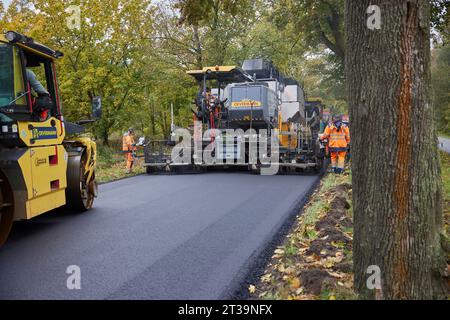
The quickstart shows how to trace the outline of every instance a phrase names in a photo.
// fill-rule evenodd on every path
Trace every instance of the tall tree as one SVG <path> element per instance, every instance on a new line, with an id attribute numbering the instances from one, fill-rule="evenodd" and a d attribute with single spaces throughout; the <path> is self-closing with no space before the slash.
<path id="1" fill-rule="evenodd" d="M 131 108 L 130 101 L 135 102 L 136 93 L 142 90 L 142 67 L 146 58 L 142 52 L 152 30 L 152 8 L 149 0 L 91 0 L 79 1 L 63 0 L 50 3 L 46 0 L 14 0 L 0 21 L 0 28 L 16 30 L 33 37 L 43 43 L 64 52 L 65 56 L 58 62 L 58 72 L 65 116 L 71 120 L 89 117 L 91 100 L 95 96 L 103 96 L 103 116 L 94 128 L 95 133 L 107 143 L 111 132 L 126 126 L 123 115 Z M 72 14 L 66 10 L 72 5 L 80 5 L 80 28 L 70 28 L 66 21 Z"/>
<path id="2" fill-rule="evenodd" d="M 282 0 L 280 1 L 274 1 L 273 6 L 274 7 L 273 16 L 274 22 L 280 27 L 286 26 L 289 23 L 293 23 L 297 31 L 303 33 L 304 39 L 310 48 L 315 48 L 319 45 L 325 46 L 332 51 L 339 61 L 343 64 L 345 56 L 345 42 L 343 14 L 344 4 L 344 0 Z"/>
<path id="3" fill-rule="evenodd" d="M 340 110 L 344 111 L 346 107 L 344 67 L 345 55 L 344 1 L 344 0 L 279 0 L 270 1 L 271 5 L 268 11 L 272 23 L 270 28 L 275 28 L 281 37 L 290 34 L 297 39 L 290 42 L 302 46 L 303 55 L 295 57 L 299 53 L 294 53 L 290 60 L 301 66 L 304 71 L 298 79 L 305 80 L 305 85 L 310 96 L 319 97 L 327 104 L 338 105 Z"/>
<path id="4" fill-rule="evenodd" d="M 356 290 L 365 298 L 407 299 L 442 298 L 445 293 L 445 284 L 442 276 L 445 269 L 445 237 L 442 233 L 442 197 L 436 133 L 432 106 L 430 100 L 430 5 L 428 0 L 385 1 L 381 0 L 347 0 L 345 7 L 347 37 L 346 42 L 346 72 L 351 121 L 354 216 L 354 269 Z M 373 290 L 367 286 L 368 268 L 373 264 L 381 269 L 381 288 Z M 381 13 L 381 29 L 368 28 L 367 19 L 376 17 L 366 13 L 369 5 L 378 5 Z"/>
<path id="5" fill-rule="evenodd" d="M 205 65 L 222 65 L 230 62 L 230 52 L 244 35 L 249 32 L 257 22 L 259 16 L 258 12 L 261 4 L 260 0 L 255 1 L 245 0 L 175 0 L 173 6 L 179 10 L 179 23 L 183 26 L 187 25 L 192 27 L 194 31 L 193 35 L 194 43 L 196 43 L 196 52 L 202 52 L 202 63 Z"/>
<path id="6" fill-rule="evenodd" d="M 431 4 L 431 27 L 439 33 L 441 39 L 444 45 L 447 44 L 450 38 L 450 2 L 447 0 L 430 0 Z"/>

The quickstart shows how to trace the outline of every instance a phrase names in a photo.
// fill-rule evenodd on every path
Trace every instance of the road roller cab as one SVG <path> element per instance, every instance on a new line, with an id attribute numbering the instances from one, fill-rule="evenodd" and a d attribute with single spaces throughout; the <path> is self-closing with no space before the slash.
<path id="1" fill-rule="evenodd" d="M 46 212 L 65 205 L 71 208 L 84 211 L 90 208 L 96 195 L 95 169 L 96 159 L 96 144 L 89 138 L 80 136 L 84 128 L 80 125 L 65 122 L 61 110 L 61 105 L 56 74 L 56 61 L 64 55 L 60 52 L 53 50 L 21 34 L 10 31 L 0 37 L 0 245 L 4 243 L 9 233 L 13 221 L 30 219 Z M 34 90 L 29 80 L 37 80 L 42 84 L 42 90 Z M 100 103 L 96 100 L 96 113 Z"/>

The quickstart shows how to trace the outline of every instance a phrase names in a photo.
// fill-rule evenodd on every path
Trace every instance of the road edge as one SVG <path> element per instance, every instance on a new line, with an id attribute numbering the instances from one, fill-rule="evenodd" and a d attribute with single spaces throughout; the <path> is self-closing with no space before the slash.
<path id="1" fill-rule="evenodd" d="M 289 209 L 285 219 L 276 226 L 273 230 L 247 260 L 241 269 L 224 291 L 223 291 L 218 300 L 248 300 L 250 297 L 248 286 L 258 282 L 260 277 L 264 274 L 265 269 L 271 258 L 276 247 L 282 244 L 292 228 L 298 216 L 302 215 L 304 211 L 304 207 L 314 192 L 319 186 L 325 173 L 325 171 L 317 176 L 318 179 L 313 183 L 308 191 L 304 194 L 299 196 Z"/>
<path id="2" fill-rule="evenodd" d="M 125 176 L 112 180 L 103 182 L 99 182 L 98 185 L 103 185 L 119 181 L 132 178 L 135 177 L 143 175 L 147 175 L 147 173 L 143 172 L 145 173 L 141 173 L 130 175 Z"/>

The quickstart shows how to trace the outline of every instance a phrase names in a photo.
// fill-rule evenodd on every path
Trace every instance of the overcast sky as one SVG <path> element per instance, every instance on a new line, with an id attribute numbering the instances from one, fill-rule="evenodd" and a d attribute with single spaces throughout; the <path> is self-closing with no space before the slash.
<path id="1" fill-rule="evenodd" d="M 12 0 L 0 0 L 4 5 L 5 8 L 8 6 L 11 1 Z"/>

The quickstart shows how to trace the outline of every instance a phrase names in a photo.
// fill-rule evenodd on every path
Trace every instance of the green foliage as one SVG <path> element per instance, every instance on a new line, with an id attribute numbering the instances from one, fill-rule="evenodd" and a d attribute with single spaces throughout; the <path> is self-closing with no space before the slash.
<path id="1" fill-rule="evenodd" d="M 293 256 L 297 254 L 298 252 L 298 248 L 294 245 L 290 244 L 292 245 L 288 245 L 285 249 L 285 254 L 288 256 Z"/>
<path id="2" fill-rule="evenodd" d="M 135 175 L 142 174 L 146 171 L 141 165 L 142 158 L 135 159 L 136 163 L 134 165 L 133 171 L 130 175 L 126 172 L 125 163 L 125 158 L 124 154 L 119 151 L 115 148 L 101 144 L 97 144 L 97 165 L 96 178 L 99 183 L 104 183 Z"/>
<path id="3" fill-rule="evenodd" d="M 174 104 L 176 115 L 186 116 L 190 99 L 193 94 L 191 89 L 192 83 L 184 74 L 184 70 L 173 64 L 174 60 L 162 61 L 154 54 L 155 44 L 152 40 L 155 9 L 149 0 L 134 0 L 130 1 L 108 0 L 68 1 L 49 2 L 44 0 L 32 0 L 28 1 L 13 1 L 5 15 L 1 15 L 0 30 L 15 30 L 22 32 L 51 47 L 63 51 L 65 55 L 58 63 L 58 72 L 65 117 L 73 121 L 90 118 L 91 101 L 94 96 L 102 96 L 103 118 L 93 126 L 93 134 L 107 143 L 113 132 L 122 132 L 130 126 L 135 126 L 139 133 L 166 138 L 170 128 L 170 103 Z M 81 30 L 69 29 L 65 23 L 70 14 L 64 11 L 68 6 L 81 4 Z M 30 10 L 31 4 L 40 11 Z M 181 126 L 186 121 L 180 121 Z"/>
<path id="4" fill-rule="evenodd" d="M 170 130 L 170 104 L 174 105 L 175 125 L 185 128 L 192 120 L 191 103 L 197 89 L 195 81 L 185 74 L 186 70 L 200 68 L 209 65 L 240 65 L 244 59 L 262 57 L 273 61 L 287 76 L 295 78 L 303 84 L 308 96 L 321 98 L 327 106 L 332 104 L 341 112 L 346 112 L 345 80 L 343 76 L 344 37 L 343 22 L 343 0 L 279 0 L 163 0 L 159 1 L 143 0 L 13 0 L 7 9 L 0 3 L 0 31 L 15 30 L 25 33 L 38 41 L 63 52 L 65 56 L 58 63 L 58 73 L 65 117 L 72 121 L 89 118 L 92 97 L 102 96 L 103 118 L 90 129 L 101 142 L 119 138 L 127 127 L 134 126 L 138 134 L 153 138 L 166 138 Z M 448 89 L 448 47 L 437 49 L 433 57 L 433 77 L 434 99 L 439 115 L 441 131 L 448 132 L 449 114 Z M 436 30 L 443 30 L 448 13 L 442 1 L 436 0 L 433 9 L 433 22 Z M 81 29 L 69 29 L 65 21 L 71 14 L 65 10 L 71 5 L 81 5 Z"/>
<path id="5" fill-rule="evenodd" d="M 108 146 L 105 146 L 101 144 L 97 146 L 97 161 L 98 161 L 97 165 L 100 169 L 109 167 L 115 164 L 120 161 L 123 157 L 119 157 L 117 150 L 114 149 Z"/>
<path id="6" fill-rule="evenodd" d="M 336 186 L 338 184 L 337 177 L 337 176 L 333 174 L 329 174 L 325 176 L 322 182 L 323 183 L 323 187 L 322 187 L 324 191 L 325 191 L 331 188 Z"/>
<path id="7" fill-rule="evenodd" d="M 450 21 L 449 17 L 450 15 L 450 2 L 446 0 L 431 0 L 431 25 L 436 31 L 440 33 L 446 44 L 447 44 L 450 37 L 449 30 L 450 30 L 449 25 Z"/>
<path id="8" fill-rule="evenodd" d="M 321 200 L 319 200 L 311 205 L 306 211 L 304 214 L 304 221 L 305 225 L 314 225 L 314 224 L 317 220 L 320 214 L 324 209 L 326 205 L 325 201 Z"/>
<path id="9" fill-rule="evenodd" d="M 431 67 L 432 73 L 432 87 L 433 102 L 435 109 L 436 118 L 439 131 L 450 136 L 450 44 L 445 45 L 432 51 L 432 63 Z"/>
<path id="10" fill-rule="evenodd" d="M 280 298 L 278 294 L 276 293 L 269 292 L 261 298 L 264 300 L 279 300 Z"/>
<path id="11" fill-rule="evenodd" d="M 344 0 L 330 0 L 326 1 L 318 0 L 283 0 L 275 2 L 272 19 L 279 28 L 283 28 L 292 25 L 297 32 L 302 34 L 305 42 L 311 50 L 315 50 L 320 46 L 325 46 L 335 54 L 343 63 L 345 52 L 345 41 L 343 29 L 344 27 L 343 22 Z"/>
<path id="12" fill-rule="evenodd" d="M 180 10 L 180 22 L 183 23 L 185 22 L 192 25 L 209 24 L 219 23 L 218 22 L 219 15 L 223 13 L 229 17 L 241 16 L 243 12 L 247 10 L 253 1 L 241 0 L 179 0 L 175 2 L 174 7 Z"/>
<path id="13" fill-rule="evenodd" d="M 173 8 L 179 10 L 180 14 L 178 22 L 191 36 L 192 41 L 190 46 L 196 55 L 196 67 L 200 68 L 207 65 L 221 65 L 239 62 L 233 59 L 235 51 L 241 49 L 246 44 L 244 40 L 247 34 L 257 23 L 259 15 L 258 14 L 262 8 L 262 1 L 238 0 L 179 0 L 173 2 Z M 180 43 L 180 37 L 174 39 L 172 31 L 172 37 L 167 37 L 171 42 Z"/>
<path id="14" fill-rule="evenodd" d="M 345 42 L 343 12 L 344 8 L 344 0 L 323 1 L 319 0 L 282 0 L 275 2 L 269 16 L 271 23 L 271 27 L 276 26 L 277 30 L 297 37 L 296 41 L 290 40 L 294 44 L 299 43 L 302 49 L 300 57 L 294 55 L 291 59 L 296 61 L 301 71 L 296 73 L 296 77 L 303 82 L 309 97 L 321 98 L 326 106 L 333 106 L 338 112 L 347 113 L 346 95 L 344 73 Z"/>
<path id="15" fill-rule="evenodd" d="M 441 151 L 440 150 L 440 155 L 442 171 L 442 179 L 443 187 L 444 199 L 444 203 L 450 203 L 450 155 L 445 152 Z M 447 206 L 446 212 L 450 213 L 450 210 Z"/>

